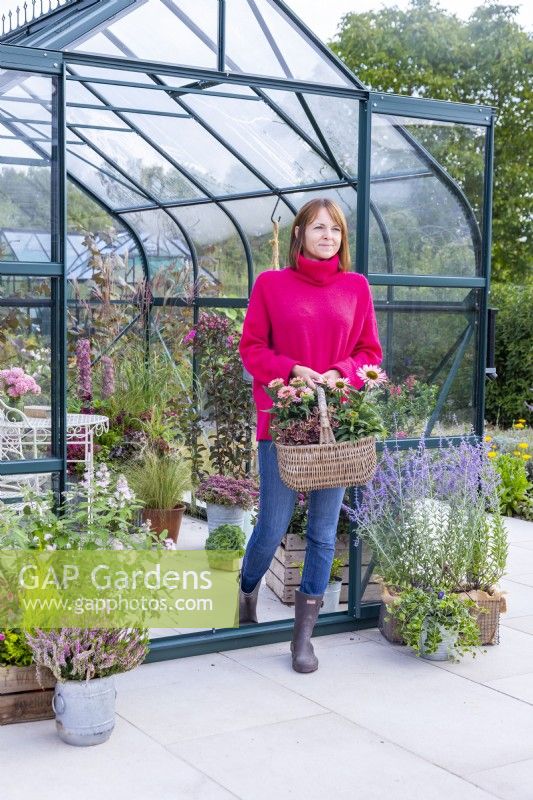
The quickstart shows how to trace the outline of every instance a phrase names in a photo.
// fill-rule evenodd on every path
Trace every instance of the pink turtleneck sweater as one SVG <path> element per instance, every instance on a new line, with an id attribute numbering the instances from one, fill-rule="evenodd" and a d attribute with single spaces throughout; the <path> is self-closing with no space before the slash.
<path id="1" fill-rule="evenodd" d="M 292 369 L 296 365 L 307 366 L 321 373 L 334 368 L 355 387 L 360 389 L 362 382 L 355 371 L 364 364 L 380 364 L 382 353 L 370 289 L 367 279 L 359 273 L 338 271 L 338 256 L 322 261 L 309 260 L 300 255 L 297 270 L 288 267 L 281 270 L 269 270 L 258 275 L 253 287 L 244 323 L 239 349 L 244 366 L 253 377 L 253 395 L 257 410 L 257 440 L 271 439 L 269 428 L 270 414 L 264 412 L 272 406 L 272 401 L 263 387 L 278 376 L 288 383 Z"/>

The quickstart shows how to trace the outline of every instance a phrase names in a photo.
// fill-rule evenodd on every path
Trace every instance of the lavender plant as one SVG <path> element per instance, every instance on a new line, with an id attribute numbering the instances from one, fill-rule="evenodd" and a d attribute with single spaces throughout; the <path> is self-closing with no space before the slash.
<path id="1" fill-rule="evenodd" d="M 148 651 L 149 641 L 148 630 L 139 628 L 101 629 L 62 628 L 57 630 L 35 629 L 32 633 L 26 632 L 26 638 L 39 672 L 40 666 L 49 668 L 58 681 L 77 680 L 90 680 L 128 671 L 142 663 Z"/>
<path id="2" fill-rule="evenodd" d="M 436 450 L 426 449 L 422 441 L 417 450 L 403 451 L 385 450 L 375 475 L 365 489 L 356 507 L 345 510 L 357 524 L 359 535 L 368 542 L 373 552 L 377 571 L 387 585 L 397 588 L 413 587 L 422 589 L 438 586 L 447 591 L 490 590 L 504 573 L 507 554 L 506 535 L 499 509 L 498 477 L 487 455 L 483 443 L 472 444 L 464 437 L 458 446 L 449 446 L 443 440 Z"/>

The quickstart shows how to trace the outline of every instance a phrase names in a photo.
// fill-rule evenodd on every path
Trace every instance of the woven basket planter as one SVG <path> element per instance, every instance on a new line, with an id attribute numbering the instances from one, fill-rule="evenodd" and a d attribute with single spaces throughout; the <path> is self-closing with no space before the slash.
<path id="1" fill-rule="evenodd" d="M 377 466 L 376 437 L 368 437 L 352 442 L 336 442 L 330 423 L 323 387 L 317 386 L 317 393 L 320 416 L 320 443 L 307 445 L 284 445 L 276 442 L 279 470 L 281 479 L 289 488 L 299 491 L 308 491 L 329 488 L 358 486 L 366 484 L 374 475 Z"/>
<path id="2" fill-rule="evenodd" d="M 480 610 L 476 614 L 473 610 L 480 632 L 481 645 L 493 645 L 499 643 L 499 624 L 500 614 L 506 611 L 506 601 L 504 596 L 498 588 L 494 587 L 490 594 L 481 590 L 473 590 L 467 593 L 459 593 L 458 597 L 464 599 L 468 598 L 475 601 Z M 381 633 L 389 642 L 396 644 L 405 644 L 399 631 L 399 625 L 392 615 L 388 620 L 384 620 L 389 611 L 388 607 L 396 595 L 390 592 L 388 587 L 382 585 L 382 604 L 380 610 L 378 626 Z"/>

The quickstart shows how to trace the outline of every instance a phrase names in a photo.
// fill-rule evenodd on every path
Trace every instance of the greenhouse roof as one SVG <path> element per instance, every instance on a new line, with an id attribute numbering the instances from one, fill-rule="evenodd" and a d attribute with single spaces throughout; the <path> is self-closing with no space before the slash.
<path id="1" fill-rule="evenodd" d="M 6 33 L 0 42 L 28 52 L 65 53 L 66 83 L 67 170 L 69 178 L 115 217 L 135 240 L 146 267 L 163 252 L 188 252 L 197 275 L 213 244 L 225 242 L 232 258 L 243 265 L 244 281 L 236 296 L 246 296 L 254 273 L 254 241 L 271 233 L 274 219 L 286 228 L 303 202 L 314 196 L 330 196 L 340 203 L 355 234 L 360 126 L 360 100 L 368 98 L 368 90 L 280 0 L 106 0 L 68 0 Z M 387 114 L 374 114 L 371 148 L 370 235 L 375 272 L 416 271 L 395 239 L 409 228 L 435 240 L 435 232 L 453 254 L 453 271 L 466 276 L 479 273 L 479 211 L 482 183 L 472 205 L 432 152 L 432 143 L 440 156 L 443 122 L 436 133 L 427 120 L 422 144 L 403 119 Z M 0 73 L 0 137 L 3 141 L 0 164 L 40 168 L 51 161 L 53 91 L 49 78 L 7 70 Z M 484 130 L 471 128 L 470 143 L 482 160 Z M 439 224 L 428 218 L 428 209 L 439 207 Z"/>

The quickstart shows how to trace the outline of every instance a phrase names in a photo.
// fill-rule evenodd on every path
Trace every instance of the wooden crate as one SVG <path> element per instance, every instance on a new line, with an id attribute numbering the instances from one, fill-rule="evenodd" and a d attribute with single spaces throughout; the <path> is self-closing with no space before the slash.
<path id="1" fill-rule="evenodd" d="M 56 681 L 51 672 L 45 669 L 41 670 L 43 689 L 38 683 L 36 673 L 36 667 L 33 665 L 25 667 L 7 666 L 0 667 L 0 725 L 28 721 L 32 721 L 55 718 L 52 708 L 52 698 Z"/>
<path id="2" fill-rule="evenodd" d="M 297 565 L 304 560 L 306 548 L 306 539 L 296 534 L 285 534 L 277 549 L 273 560 L 266 575 L 266 584 L 284 604 L 295 604 L 294 592 L 300 585 L 300 573 Z M 349 546 L 349 537 L 346 533 L 337 537 L 335 556 L 343 559 L 344 564 L 340 602 L 345 604 L 348 600 Z M 380 597 L 378 585 L 370 582 L 363 598 L 366 602 Z M 363 544 L 363 564 L 368 564 L 370 560 L 370 553 L 367 547 Z"/>

